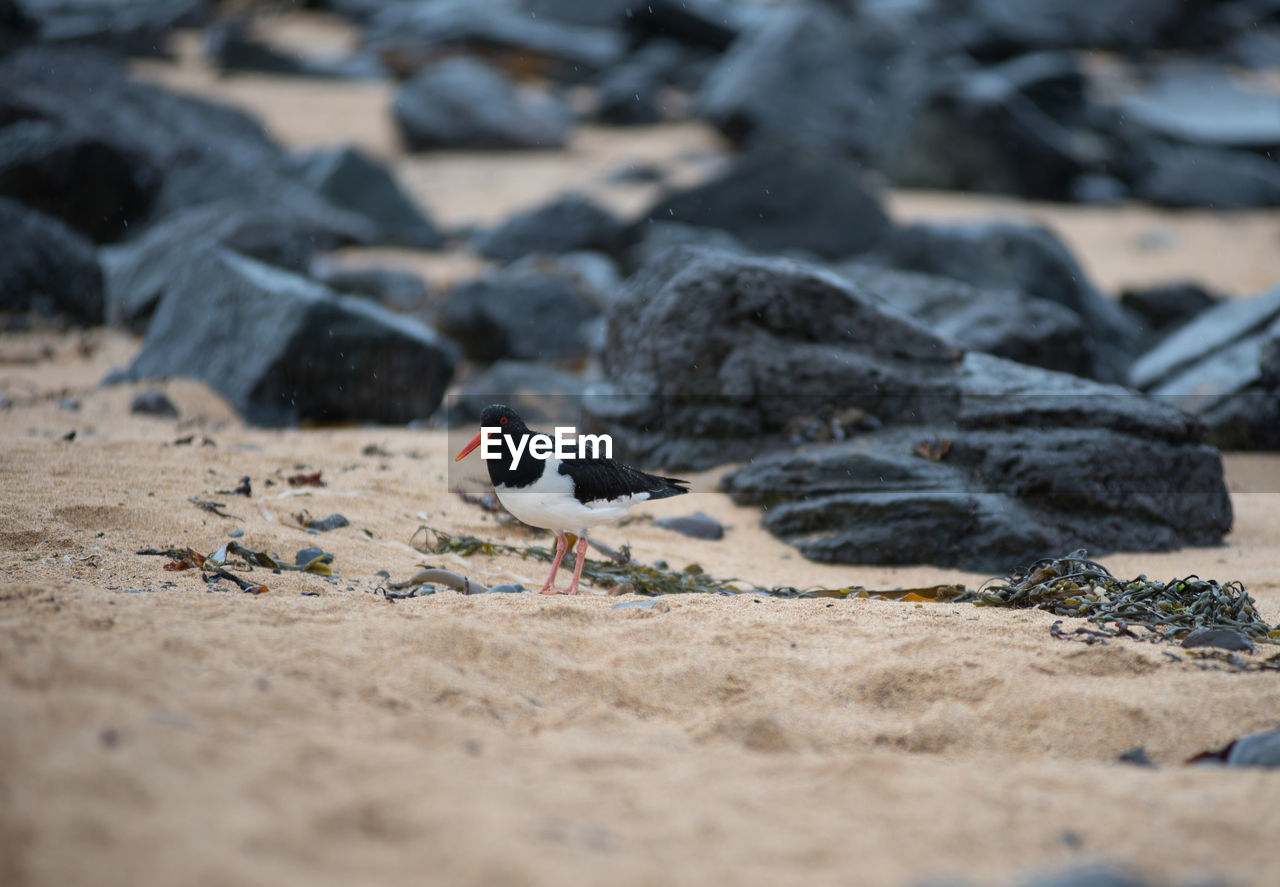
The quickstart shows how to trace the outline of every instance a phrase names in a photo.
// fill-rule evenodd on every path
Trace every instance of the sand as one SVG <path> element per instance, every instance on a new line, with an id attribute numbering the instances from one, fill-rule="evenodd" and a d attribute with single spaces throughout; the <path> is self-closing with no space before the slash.
<path id="1" fill-rule="evenodd" d="M 451 444 L 443 432 L 374 428 L 250 430 L 204 385 L 176 379 L 161 386 L 182 411 L 178 420 L 131 416 L 132 386 L 98 389 L 103 373 L 130 360 L 139 342 L 120 332 L 36 333 L 0 337 L 0 822 L 0 882 L 6 885 L 689 884 L 851 884 L 896 887 L 937 875 L 1001 884 L 1026 871 L 1106 859 L 1167 880 L 1214 874 L 1235 885 L 1273 885 L 1280 772 L 1184 767 L 1187 757 L 1280 722 L 1277 674 L 1207 669 L 1152 645 L 1124 641 L 1095 646 L 1051 638 L 1052 615 L 949 604 L 778 600 L 754 595 L 665 599 L 655 607 L 612 609 L 637 597 L 463 596 L 450 591 L 393 603 L 377 592 L 381 570 L 400 580 L 429 562 L 485 581 L 542 582 L 543 566 L 511 557 L 427 557 L 410 546 L 420 524 L 523 545 L 547 539 L 495 520 L 447 491 Z M 255 108 L 292 145 L 356 137 L 389 154 L 442 220 L 491 219 L 578 180 L 621 205 L 644 196 L 601 184 L 593 173 L 632 159 L 718 151 L 715 136 L 693 125 L 614 134 L 585 128 L 569 152 L 522 156 L 400 158 L 380 121 L 385 87 L 215 77 L 191 64 L 176 71 L 148 65 L 146 73 Z M 892 195 L 899 218 L 1027 213 L 1051 222 L 1105 287 L 1190 276 L 1235 295 L 1272 283 L 1279 216 L 1029 207 L 979 197 Z M 721 542 L 690 540 L 642 521 L 598 532 L 604 542 L 630 545 L 635 556 L 768 584 L 893 587 L 982 580 L 954 570 L 810 564 L 760 528 L 756 510 L 736 507 L 703 475 L 694 494 L 637 509 L 652 517 L 703 510 L 731 527 Z M 1222 547 L 1104 557 L 1115 573 L 1243 579 L 1269 621 L 1280 621 L 1280 456 L 1227 454 L 1237 525 Z M 254 571 L 271 591 L 256 596 L 163 567 L 138 549 L 176 545 L 211 553 L 237 529 L 244 544 L 285 556 L 313 544 L 335 553 L 336 578 Z M 344 513 L 352 525 L 317 537 L 296 525 L 298 513 Z M 1154 255 L 1134 244 L 1144 231 L 1170 229 L 1176 246 Z M 1115 758 L 1140 745 L 1160 767 L 1138 769 Z M 321 470 L 325 488 L 290 488 L 287 476 Z M 445 276 L 469 265 L 405 255 Z M 223 502 L 226 518 L 199 509 L 192 496 Z M 225 494 L 248 475 L 253 497 Z"/>

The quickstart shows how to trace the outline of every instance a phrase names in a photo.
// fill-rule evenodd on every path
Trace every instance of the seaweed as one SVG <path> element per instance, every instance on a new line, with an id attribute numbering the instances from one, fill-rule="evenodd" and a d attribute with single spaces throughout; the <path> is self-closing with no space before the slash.
<path id="1" fill-rule="evenodd" d="M 1150 579 L 1144 574 L 1130 580 L 1118 579 L 1102 565 L 1088 559 L 1086 551 L 1078 550 L 1064 557 L 1042 559 L 1003 578 L 990 580 L 977 590 L 957 599 L 983 606 L 1039 608 L 1061 616 L 1083 618 L 1099 626 L 1109 636 L 1135 636 L 1129 629 L 1136 626 L 1149 631 L 1139 639 L 1157 642 L 1180 639 L 1198 628 L 1232 628 L 1257 642 L 1280 643 L 1280 630 L 1264 621 L 1258 614 L 1254 601 L 1240 581 L 1221 583 L 1194 575 L 1161 583 Z"/>

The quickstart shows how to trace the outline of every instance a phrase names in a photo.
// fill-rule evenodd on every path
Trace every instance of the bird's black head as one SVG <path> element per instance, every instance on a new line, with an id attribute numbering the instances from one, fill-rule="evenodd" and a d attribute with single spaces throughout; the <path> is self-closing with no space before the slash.
<path id="1" fill-rule="evenodd" d="M 491 404 L 482 411 L 480 417 L 480 427 L 500 427 L 504 434 L 520 434 L 529 430 L 519 415 L 511 408 L 503 404 Z"/>

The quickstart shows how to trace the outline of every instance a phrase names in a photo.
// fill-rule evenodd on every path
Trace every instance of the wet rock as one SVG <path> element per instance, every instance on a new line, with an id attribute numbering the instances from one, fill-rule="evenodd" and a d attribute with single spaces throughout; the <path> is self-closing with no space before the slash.
<path id="1" fill-rule="evenodd" d="M 1057 303 L 1080 316 L 1092 344 L 1094 358 L 1089 376 L 1102 381 L 1122 381 L 1137 348 L 1140 332 L 1136 323 L 1092 285 L 1063 243 L 1048 228 L 1016 222 L 964 222 L 960 223 L 917 223 L 898 229 L 877 248 L 877 257 L 892 267 L 955 278 L 980 288 L 1014 290 L 1030 297 Z"/>
<path id="2" fill-rule="evenodd" d="M 396 120 L 407 144 L 413 150 L 448 148 L 488 149 L 525 148 L 560 148 L 566 143 L 572 119 L 567 106 L 549 95 L 518 86 L 498 71 L 474 59 L 453 58 L 424 68 L 397 90 L 393 109 Z"/>
<path id="3" fill-rule="evenodd" d="M 1137 197 L 1158 205 L 1178 207 L 1208 207 L 1216 209 L 1237 209 L 1280 205 L 1280 172 L 1274 160 L 1246 151 L 1190 145 L 1168 145 L 1158 144 L 1148 148 L 1132 187 Z"/>
<path id="4" fill-rule="evenodd" d="M 322 532 L 327 532 L 337 529 L 349 526 L 350 522 L 345 516 L 339 513 L 333 513 L 322 519 L 306 519 L 305 524 L 306 528 Z"/>
<path id="5" fill-rule="evenodd" d="M 372 224 L 363 218 L 323 206 L 315 213 L 315 202 L 304 197 L 296 202 L 249 202 L 234 198 L 199 206 L 172 214 L 164 225 L 153 227 L 136 240 L 102 250 L 102 262 L 106 279 L 107 315 L 111 322 L 143 326 L 165 293 L 178 284 L 186 267 L 196 253 L 213 246 L 223 247 L 275 266 L 294 271 L 304 271 L 316 253 L 355 243 L 368 243 L 376 236 Z"/>
<path id="6" fill-rule="evenodd" d="M 546 204 L 518 213 L 500 225 L 482 233 L 472 240 L 472 246 L 480 254 L 489 258 L 509 261 L 533 254 L 559 254 L 582 250 L 615 251 L 622 228 L 621 222 L 610 212 L 584 196 L 576 194 L 566 194 Z"/>
<path id="7" fill-rule="evenodd" d="M 1170 400 L 1196 415 L 1208 428 L 1208 439 L 1219 447 L 1237 449 L 1280 449 L 1280 375 L 1273 366 L 1280 349 L 1280 287 L 1259 296 L 1223 302 L 1178 329 L 1141 357 L 1131 370 L 1130 381 L 1133 386 Z"/>
<path id="8" fill-rule="evenodd" d="M 664 222 L 650 219 L 647 223 L 634 227 L 632 235 L 638 239 L 629 249 L 626 254 L 627 265 L 632 271 L 657 262 L 663 254 L 673 249 L 692 247 L 726 252 L 738 255 L 747 255 L 753 252 L 729 232 L 713 228 L 706 228 L 680 222 Z"/>
<path id="9" fill-rule="evenodd" d="M 1158 71 L 1150 87 L 1122 98 L 1119 107 L 1127 122 L 1174 142 L 1218 148 L 1243 148 L 1259 150 L 1280 150 L 1280 99 L 1273 92 L 1243 87 L 1221 68 L 1183 65 Z"/>
<path id="10" fill-rule="evenodd" d="M 1189 281 L 1142 288 L 1132 288 L 1124 290 L 1120 297 L 1120 305 L 1137 318 L 1144 330 L 1144 350 L 1148 349 L 1169 333 L 1218 304 L 1222 300 L 1198 284 Z"/>
<path id="11" fill-rule="evenodd" d="M 1011 194 L 1040 199 L 1067 200 L 1080 177 L 1103 167 L 1107 161 L 1107 144 L 1090 130 L 1084 113 L 1086 106 L 1083 72 L 1072 54 L 1046 52 L 1019 57 L 997 66 L 957 74 L 942 81 L 912 120 L 904 138 L 883 156 L 882 165 L 890 179 L 901 186 Z"/>
<path id="12" fill-rule="evenodd" d="M 27 17 L 35 24 L 39 40 L 48 43 L 90 43 L 96 46 L 110 46 L 119 50 L 142 55 L 166 55 L 165 41 L 169 32 L 178 25 L 199 24 L 208 14 L 207 0 L 131 0 L 125 4 L 91 0 L 22 0 L 22 7 Z"/>
<path id="13" fill-rule="evenodd" d="M 44 315 L 65 317 L 84 324 L 100 324 L 105 316 L 102 273 L 92 244 L 65 224 L 17 202 L 0 197 L 0 238 L 4 245 L 0 252 L 0 310 L 16 312 L 34 311 Z"/>
<path id="14" fill-rule="evenodd" d="M 427 326 L 356 298 L 340 296 L 309 280 L 224 250 L 208 250 L 194 257 L 158 306 L 140 352 L 123 377 L 139 379 L 186 375 L 207 381 L 252 424 L 279 426 L 306 420 L 335 422 L 368 421 L 400 424 L 430 416 L 439 404 L 457 358 L 454 349 Z"/>
<path id="15" fill-rule="evenodd" d="M 329 262 L 316 262 L 311 265 L 310 276 L 334 291 L 341 293 L 368 297 L 393 310 L 405 312 L 421 311 L 431 297 L 433 290 L 416 274 L 398 269 L 342 267 Z"/>
<path id="16" fill-rule="evenodd" d="M 1013 289 L 981 289 L 951 278 L 881 268 L 856 262 L 837 266 L 836 271 L 883 304 L 908 315 L 965 350 L 981 351 L 1027 364 L 1079 375 L 1090 375 L 1096 357 L 1080 316 L 1059 304 L 1029 297 Z"/>
<path id="17" fill-rule="evenodd" d="M 504 359 L 498 361 L 469 383 L 458 394 L 448 397 L 448 422 L 451 427 L 474 425 L 485 407 L 494 403 L 508 404 L 531 424 L 544 425 L 558 421 L 576 421 L 579 408 L 579 399 L 586 387 L 586 382 L 579 376 L 537 362 Z"/>
<path id="18" fill-rule="evenodd" d="M 985 56 L 1001 56 L 1029 50 L 1083 48 L 1126 50 L 1140 50 L 1159 45 L 1163 36 L 1177 28 L 1191 5 L 1175 0 L 976 0 L 971 9 L 979 33 L 973 40 L 972 51 Z"/>
<path id="19" fill-rule="evenodd" d="M 533 15 L 504 0 L 438 0 L 389 4 L 368 19 L 365 28 L 365 46 L 401 72 L 412 72 L 456 50 L 482 52 L 526 70 L 537 70 L 555 77 L 579 81 L 587 74 L 609 68 L 622 58 L 627 44 L 619 30 L 571 24 L 563 20 Z"/>
<path id="20" fill-rule="evenodd" d="M 126 235 L 132 225 L 139 225 L 149 210 L 159 185 L 159 174 L 144 158 L 100 138 L 50 120 L 21 120 L 0 129 L 0 193 L 63 221 L 97 243 L 112 242 Z"/>
<path id="21" fill-rule="evenodd" d="M 632 278 L 611 314 L 604 364 L 612 398 L 588 398 L 594 430 L 610 432 L 620 457 L 679 471 L 750 459 L 722 483 L 738 503 L 768 505 L 765 526 L 816 560 L 865 563 L 937 563 L 993 572 L 1053 550 L 1149 550 L 1218 542 L 1231 526 L 1231 513 L 1218 452 L 1195 442 L 1197 426 L 1177 409 L 1127 391 L 977 353 L 961 354 L 953 345 L 870 296 L 863 287 L 800 262 L 680 250 Z M 799 451 L 790 450 L 792 424 L 837 408 L 873 417 L 883 428 L 863 435 L 853 431 Z"/>
<path id="22" fill-rule="evenodd" d="M 696 512 L 692 514 L 658 519 L 654 521 L 655 525 L 694 538 L 709 540 L 718 540 L 724 537 L 724 527 L 715 519 L 701 512 Z"/>
<path id="23" fill-rule="evenodd" d="M 177 408 L 162 390 L 154 388 L 138 392 L 131 400 L 130 409 L 132 414 L 147 415 L 168 418 L 176 418 L 180 415 Z"/>
<path id="24" fill-rule="evenodd" d="M 1233 651 L 1253 652 L 1255 648 L 1251 641 L 1243 634 L 1237 630 L 1225 628 L 1211 628 L 1192 631 L 1182 640 L 1181 647 L 1188 648 L 1207 647 Z"/>
<path id="25" fill-rule="evenodd" d="M 350 146 L 310 150 L 296 159 L 295 169 L 301 180 L 334 205 L 369 219 L 379 229 L 374 242 L 423 249 L 439 249 L 445 241 L 427 214 L 401 187 L 391 172 L 383 165 Z"/>
<path id="26" fill-rule="evenodd" d="M 723 0 L 656 0 L 651 3 L 633 4 L 626 19 L 627 29 L 638 39 L 645 40 L 660 37 L 676 40 L 689 45 L 705 47 L 717 51 L 725 50 L 733 43 L 736 37 L 754 21 L 751 10 L 743 9 L 744 5 Z"/>
<path id="27" fill-rule="evenodd" d="M 649 223 L 676 222 L 729 232 L 751 250 L 766 252 L 799 249 L 826 258 L 840 258 L 864 252 L 877 243 L 889 231 L 889 221 L 878 196 L 869 189 L 859 166 L 832 154 L 771 148 L 754 151 L 736 160 L 724 174 L 704 184 L 666 196 L 648 209 L 632 229 L 637 240 Z"/>
<path id="28" fill-rule="evenodd" d="M 493 361 L 505 357 L 533 360 L 580 357 L 586 353 L 588 341 L 582 326 L 600 313 L 576 285 L 563 277 L 530 269 L 517 268 L 492 272 L 480 278 L 458 285 L 448 293 L 443 313 L 446 332 L 462 345 L 468 357 L 483 361 Z"/>

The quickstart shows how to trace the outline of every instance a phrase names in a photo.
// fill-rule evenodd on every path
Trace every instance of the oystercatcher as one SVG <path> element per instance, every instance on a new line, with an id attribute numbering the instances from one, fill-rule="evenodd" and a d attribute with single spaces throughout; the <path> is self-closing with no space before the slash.
<path id="1" fill-rule="evenodd" d="M 566 593 L 577 594 L 587 546 L 587 529 L 623 518 L 633 504 L 646 500 L 666 498 L 688 492 L 687 481 L 649 474 L 607 458 L 578 458 L 561 460 L 553 455 L 538 459 L 530 455 L 530 446 L 536 437 L 551 440 L 549 435 L 531 431 L 517 413 L 506 405 L 494 404 L 481 411 L 480 427 L 501 429 L 501 457 L 486 460 L 490 477 L 500 501 L 509 512 L 526 524 L 556 531 L 556 552 L 549 577 L 540 591 L 545 594 L 557 593 L 554 584 L 560 563 L 568 550 L 567 530 L 578 537 L 574 575 Z M 482 444 L 483 429 L 454 458 L 458 462 Z"/>

